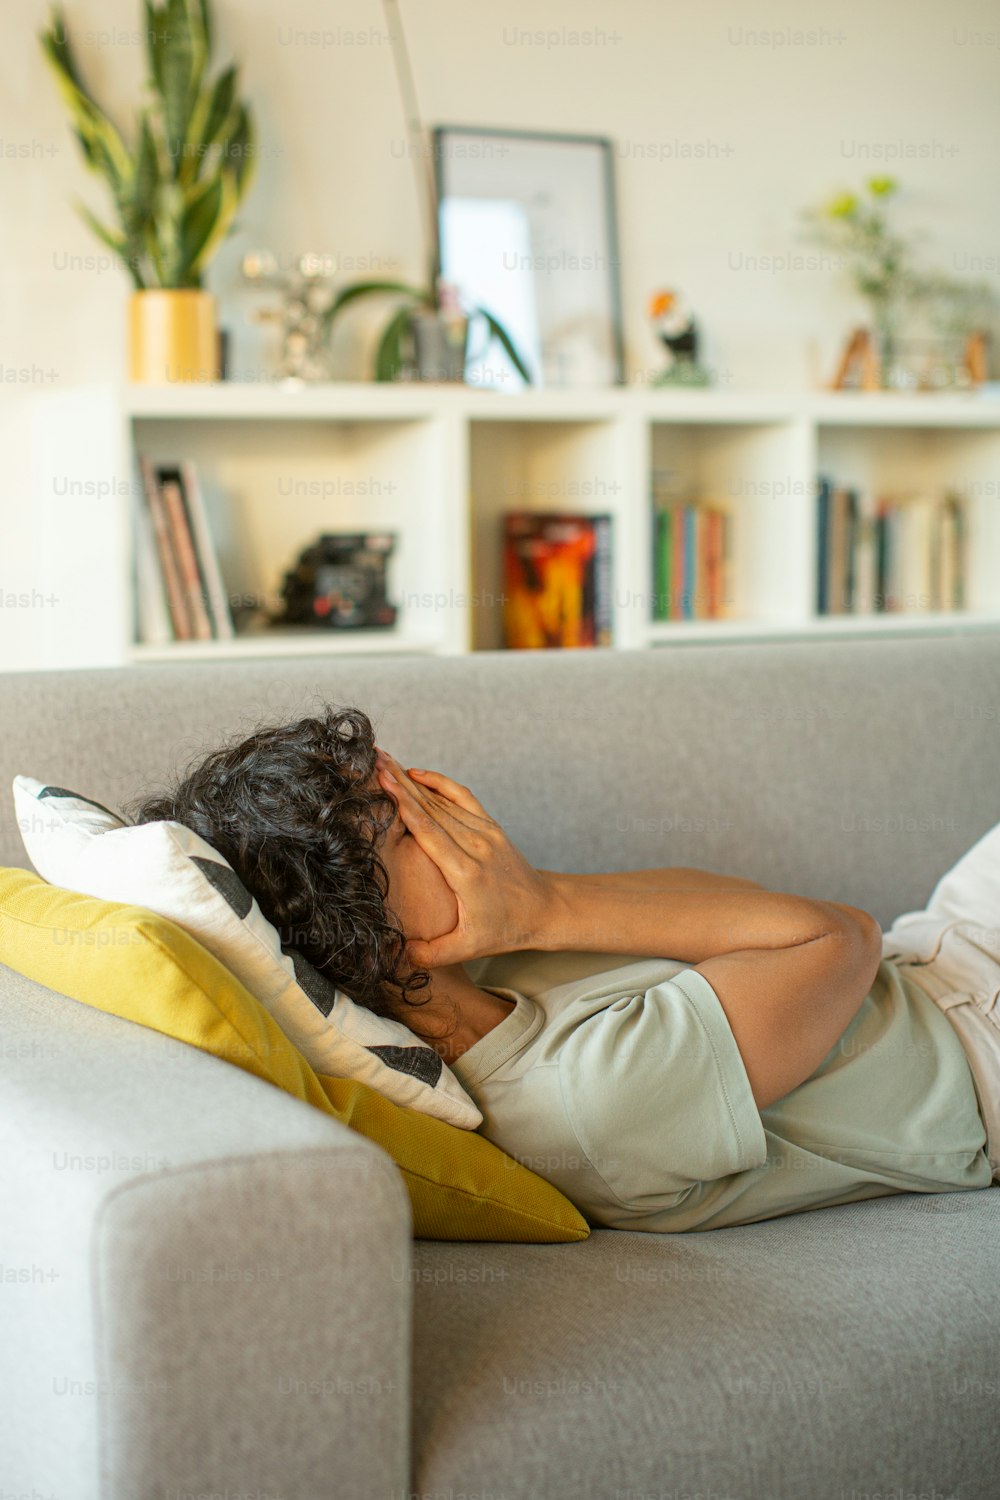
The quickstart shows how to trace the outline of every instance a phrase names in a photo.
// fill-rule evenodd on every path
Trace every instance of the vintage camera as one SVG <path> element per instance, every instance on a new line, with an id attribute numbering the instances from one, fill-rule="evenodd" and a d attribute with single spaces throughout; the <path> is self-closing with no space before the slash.
<path id="1" fill-rule="evenodd" d="M 386 598 L 386 566 L 397 539 L 392 532 L 323 533 L 302 552 L 294 568 L 286 573 L 281 593 L 285 608 L 274 623 L 309 624 L 339 629 L 392 627 L 396 623 L 397 607 Z"/>

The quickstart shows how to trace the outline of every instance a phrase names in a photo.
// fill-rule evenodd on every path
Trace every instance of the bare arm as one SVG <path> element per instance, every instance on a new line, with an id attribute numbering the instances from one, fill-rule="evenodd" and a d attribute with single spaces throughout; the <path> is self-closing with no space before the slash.
<path id="1" fill-rule="evenodd" d="M 606 873 L 563 875 L 562 879 L 572 883 L 611 886 L 618 890 L 637 889 L 651 891 L 746 888 L 766 889 L 757 883 L 741 877 L 716 873 L 692 867 L 670 866 Z M 560 878 L 557 872 L 540 870 L 539 874 L 549 879 Z"/>
<path id="2" fill-rule="evenodd" d="M 534 945 L 550 951 L 562 949 L 668 957 L 686 961 L 709 982 L 725 1012 L 742 1057 L 757 1107 L 765 1108 L 809 1077 L 851 1022 L 871 988 L 881 957 L 881 930 L 874 918 L 860 908 L 765 890 L 752 884 L 694 888 L 625 887 L 613 877 L 607 878 L 549 875 L 553 899 Z"/>

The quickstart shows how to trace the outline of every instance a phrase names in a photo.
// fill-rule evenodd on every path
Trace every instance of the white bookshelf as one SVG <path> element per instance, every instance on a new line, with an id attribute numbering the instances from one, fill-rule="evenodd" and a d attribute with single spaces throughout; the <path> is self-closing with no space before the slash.
<path id="1" fill-rule="evenodd" d="M 507 508 L 612 514 L 615 649 L 659 648 L 695 641 L 1000 629 L 1000 401 L 979 395 L 799 394 L 631 389 L 498 393 L 453 386 L 332 383 L 299 387 L 221 383 L 207 386 L 93 386 L 40 396 L 36 416 L 36 496 L 47 582 L 62 607 L 46 612 L 43 666 L 116 665 L 133 661 L 372 653 L 454 654 L 502 646 L 501 513 Z M 400 607 L 395 629 L 345 632 L 284 628 L 246 630 L 236 640 L 149 645 L 135 641 L 131 525 L 137 451 L 161 461 L 191 459 L 197 467 L 228 593 L 277 599 L 282 579 L 304 546 L 323 530 L 392 529 L 399 539 L 389 572 L 389 597 Z M 932 614 L 816 615 L 816 478 L 819 471 L 870 490 L 957 489 L 970 498 L 968 610 Z M 733 514 L 733 590 L 724 620 L 652 621 L 652 470 L 674 470 L 697 498 L 725 502 Z"/>

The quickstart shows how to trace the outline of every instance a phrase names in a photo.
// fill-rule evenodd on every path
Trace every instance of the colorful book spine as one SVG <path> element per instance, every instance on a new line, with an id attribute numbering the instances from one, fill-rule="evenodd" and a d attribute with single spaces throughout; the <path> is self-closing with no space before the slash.
<path id="1" fill-rule="evenodd" d="M 707 613 L 710 618 L 718 618 L 720 611 L 721 577 L 722 558 L 721 553 L 722 511 L 718 509 L 712 509 L 708 514 L 707 556 Z"/>
<path id="2" fill-rule="evenodd" d="M 816 589 L 817 613 L 824 616 L 828 610 L 828 581 L 829 517 L 831 486 L 829 479 L 820 477 L 817 498 L 817 523 L 818 533 Z"/>
<path id="3" fill-rule="evenodd" d="M 697 578 L 697 558 L 696 541 L 697 509 L 693 506 L 686 506 L 684 524 L 684 619 L 693 619 L 695 614 L 695 593 Z"/>
<path id="4" fill-rule="evenodd" d="M 731 512 L 725 509 L 722 520 L 722 570 L 721 611 L 724 618 L 732 613 L 735 596 L 735 563 L 734 559 L 735 547 L 734 534 L 736 523 Z"/>
<path id="5" fill-rule="evenodd" d="M 673 511 L 672 526 L 671 578 L 671 597 L 670 618 L 674 620 L 683 618 L 684 570 L 685 557 L 683 519 L 683 508 L 677 507 Z"/>
<path id="6" fill-rule="evenodd" d="M 869 615 L 874 611 L 876 590 L 875 573 L 875 529 L 869 500 L 864 492 L 858 492 L 858 523 L 856 547 L 856 574 L 855 609 L 858 614 Z"/>
<path id="7" fill-rule="evenodd" d="M 845 501 L 847 509 L 845 548 L 845 579 L 844 588 L 845 610 L 853 614 L 856 607 L 857 566 L 856 562 L 859 527 L 859 498 L 856 489 L 847 489 Z"/>
<path id="8" fill-rule="evenodd" d="M 202 583 L 178 471 L 163 466 L 158 472 L 157 476 L 170 526 L 182 584 L 186 597 L 194 638 L 200 640 L 212 639 L 212 625 L 206 606 Z"/>
<path id="9" fill-rule="evenodd" d="M 211 619 L 213 636 L 217 639 L 232 639 L 236 633 L 229 600 L 223 580 L 195 467 L 190 462 L 182 462 L 179 467 L 182 491 L 184 495 L 204 591 Z"/>
<path id="10" fill-rule="evenodd" d="M 654 621 L 663 621 L 668 587 L 665 572 L 664 533 L 667 520 L 667 513 L 662 507 L 653 510 L 653 533 L 652 540 L 653 562 L 653 598 L 650 618 Z"/>
<path id="11" fill-rule="evenodd" d="M 135 533 L 134 558 L 135 593 L 135 608 L 134 627 L 136 641 L 152 644 L 165 644 L 175 639 L 162 571 L 160 567 L 152 518 L 141 481 L 133 487 L 135 500 L 133 518 Z"/>
<path id="12" fill-rule="evenodd" d="M 140 469 L 169 607 L 174 634 L 177 640 L 186 641 L 194 639 L 194 631 L 178 560 L 174 548 L 171 528 L 166 508 L 152 463 L 144 457 L 140 457 Z"/>

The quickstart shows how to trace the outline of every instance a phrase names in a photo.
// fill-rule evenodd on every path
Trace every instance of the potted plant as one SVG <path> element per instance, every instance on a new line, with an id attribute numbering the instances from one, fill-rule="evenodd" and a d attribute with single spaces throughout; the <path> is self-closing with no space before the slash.
<path id="1" fill-rule="evenodd" d="M 129 373 L 133 381 L 157 382 L 218 379 L 219 353 L 214 298 L 202 287 L 205 268 L 231 226 L 252 179 L 255 157 L 253 123 L 248 105 L 239 98 L 237 68 L 231 65 L 213 78 L 209 74 L 212 28 L 209 0 L 168 0 L 160 7 L 145 0 L 146 93 L 131 146 L 83 83 L 70 43 L 62 11 L 54 7 L 40 43 L 69 110 L 86 166 L 107 182 L 114 208 L 113 222 L 102 221 L 83 205 L 77 207 L 90 228 L 119 259 L 134 283 L 129 312 Z"/>
<path id="2" fill-rule="evenodd" d="M 905 316 L 911 333 L 922 315 L 934 336 L 929 340 L 907 338 L 909 348 L 938 343 L 940 357 L 933 363 L 931 385 L 976 383 L 985 378 L 985 325 L 998 308 L 996 294 L 987 284 L 964 282 L 919 264 L 909 241 L 891 225 L 888 203 L 899 192 L 899 184 L 891 177 L 869 177 L 861 192 L 840 192 L 823 206 L 804 211 L 811 238 L 837 252 L 858 293 L 868 302 L 874 339 L 874 363 L 868 388 L 912 388 L 919 382 L 911 360 L 903 359 L 900 332 Z M 965 357 L 950 358 L 945 345 L 958 343 L 966 339 Z M 843 370 L 858 339 L 856 333 L 841 364 Z"/>
<path id="3" fill-rule="evenodd" d="M 886 205 L 899 189 L 895 180 L 888 177 L 869 177 L 861 193 L 841 192 L 820 208 L 805 211 L 813 237 L 839 255 L 858 292 L 869 304 L 882 385 L 892 384 L 901 316 L 918 283 L 909 244 L 890 224 Z"/>
<path id="4" fill-rule="evenodd" d="M 462 307 L 459 290 L 441 278 L 441 257 L 437 215 L 437 196 L 397 0 L 382 0 L 409 139 L 409 154 L 414 167 L 418 203 L 421 213 L 428 276 L 424 286 L 390 279 L 355 282 L 341 289 L 322 315 L 328 338 L 341 311 L 359 299 L 375 295 L 394 295 L 403 299 L 389 318 L 376 350 L 375 380 L 393 381 L 408 371 L 425 380 L 464 381 L 470 319 L 478 314 L 486 323 L 489 341 L 497 340 L 526 384 L 531 384 L 531 374 L 500 321 L 483 306 Z"/>
<path id="5" fill-rule="evenodd" d="M 392 382 L 411 368 L 421 380 L 464 381 L 470 318 L 477 314 L 485 320 L 491 341 L 496 338 L 526 384 L 531 384 L 531 375 L 502 324 L 484 306 L 462 307 L 456 289 L 433 273 L 425 287 L 394 280 L 377 280 L 352 283 L 339 291 L 323 315 L 328 332 L 342 310 L 358 299 L 378 294 L 396 294 L 404 299 L 387 321 L 375 354 L 375 379 Z"/>

